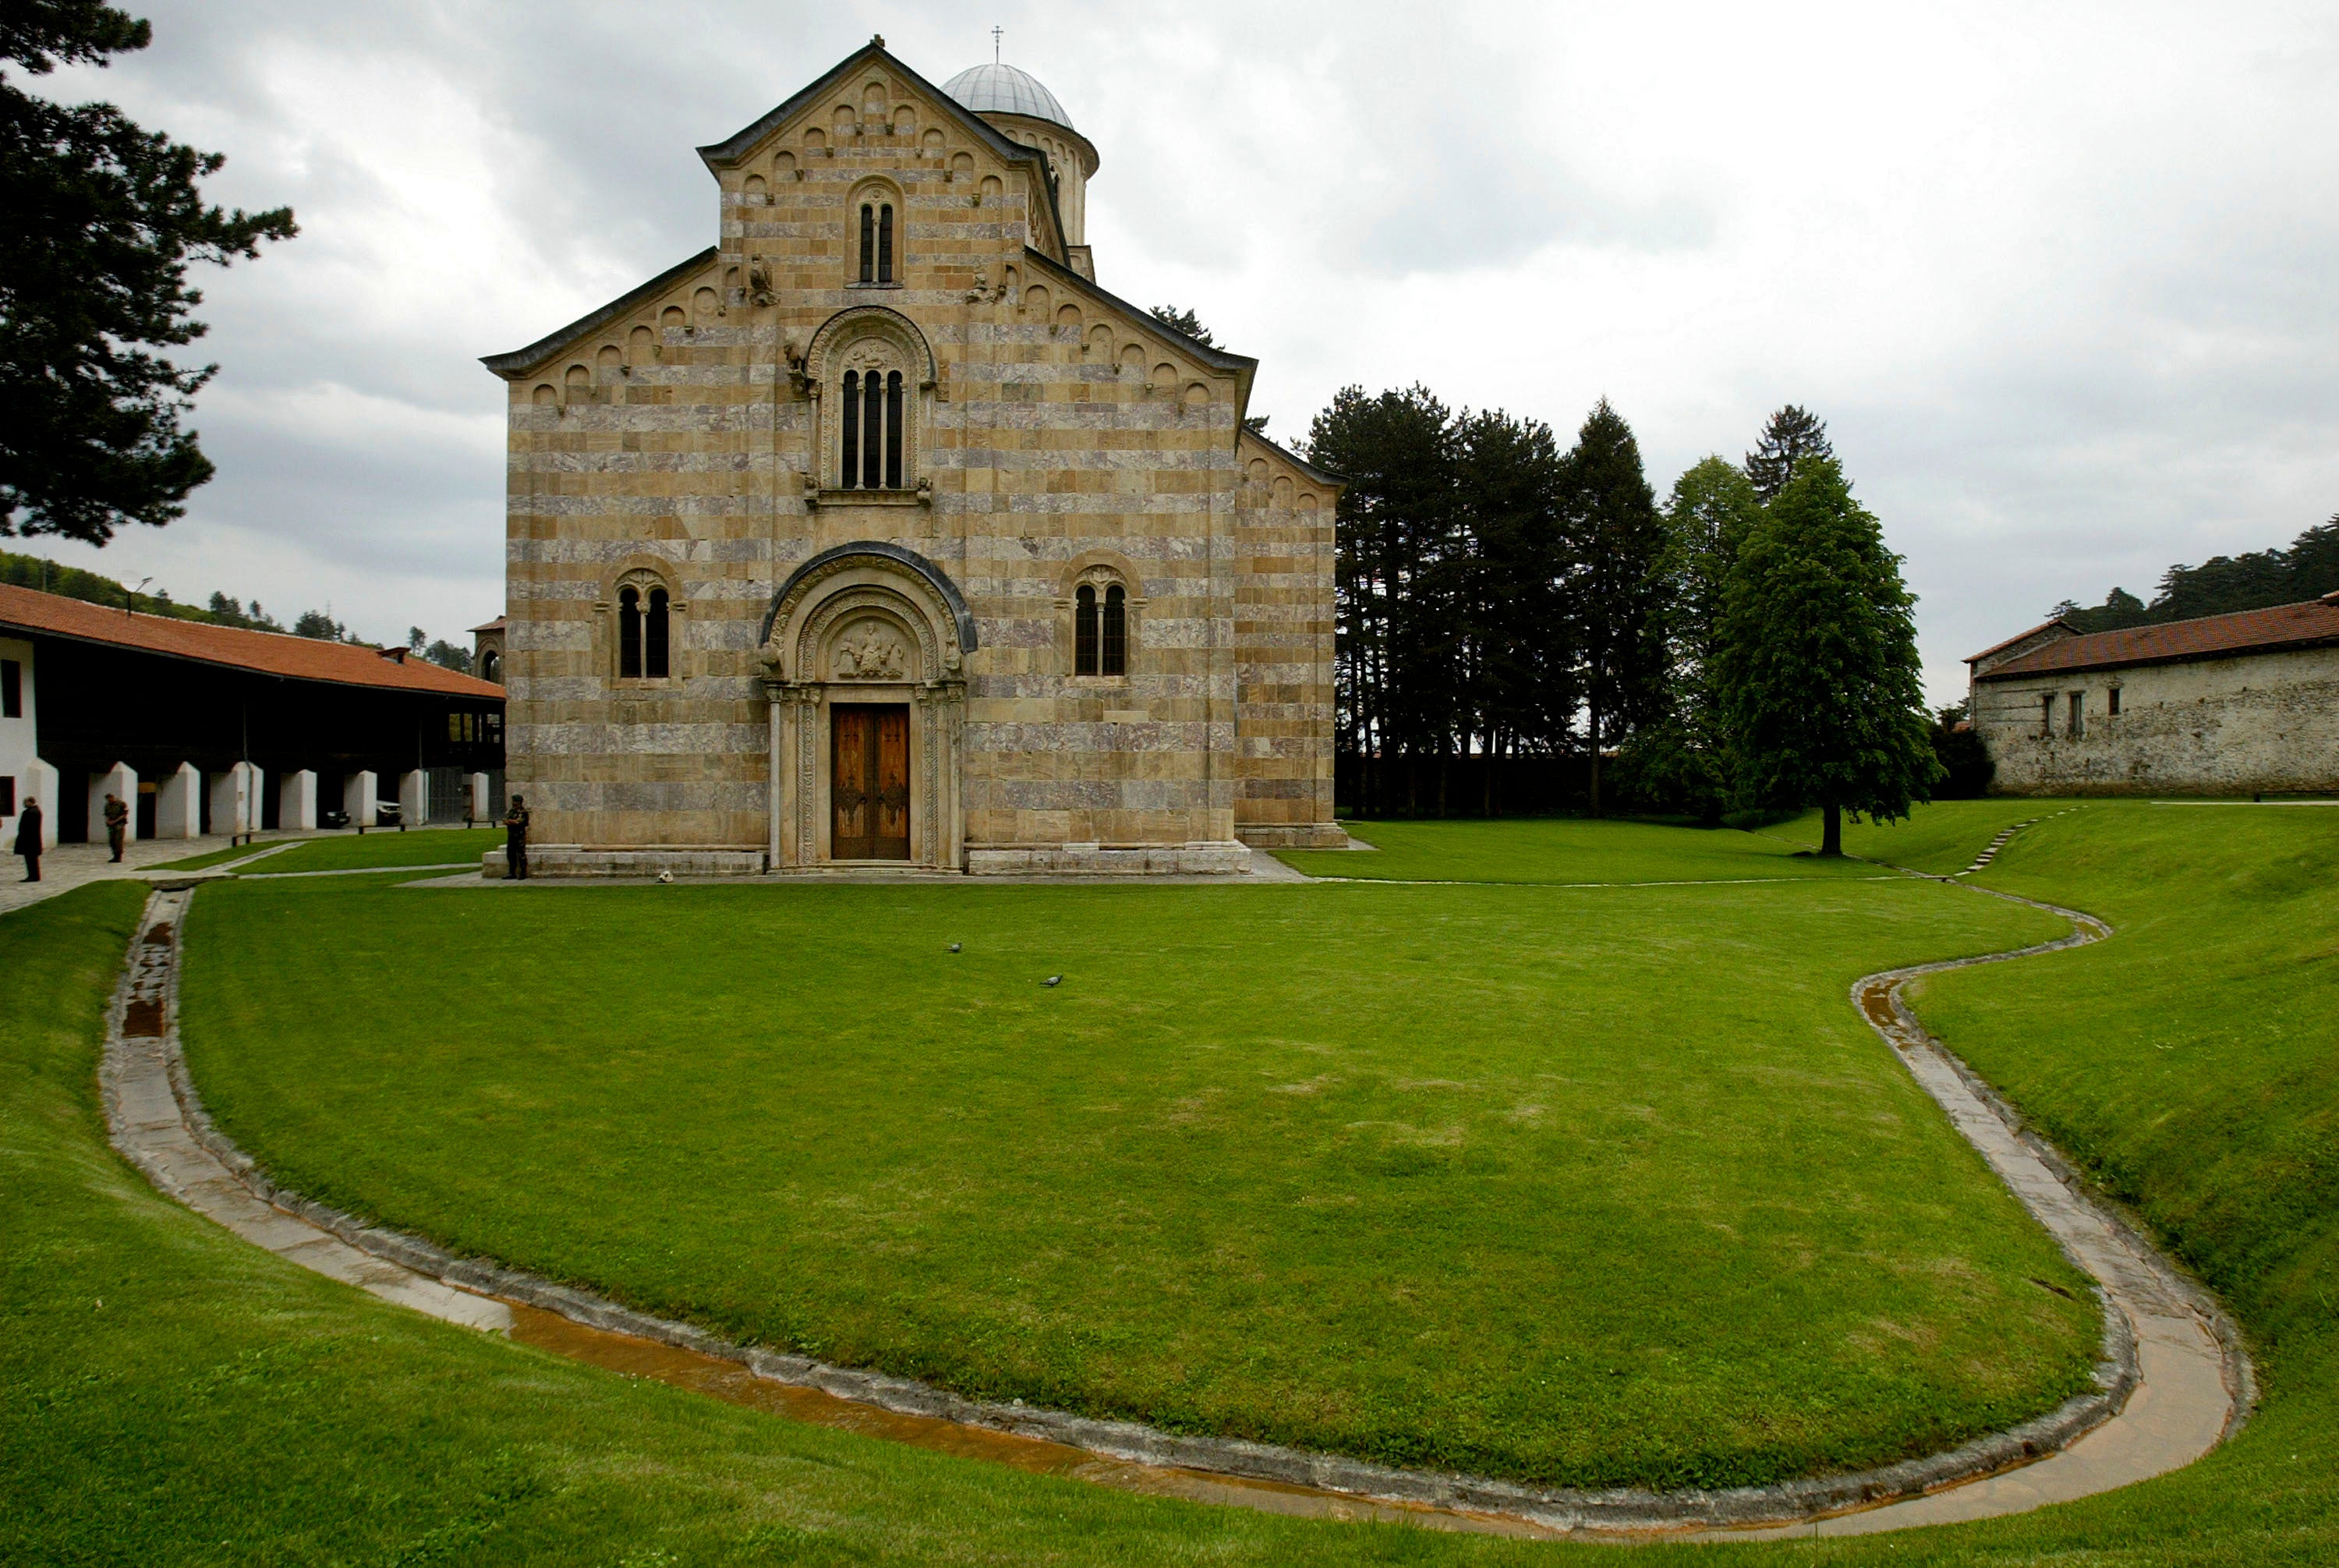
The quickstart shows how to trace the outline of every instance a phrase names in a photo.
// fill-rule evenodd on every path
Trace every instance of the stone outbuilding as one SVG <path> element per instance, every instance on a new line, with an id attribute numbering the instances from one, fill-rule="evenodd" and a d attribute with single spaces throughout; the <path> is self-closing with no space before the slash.
<path id="1" fill-rule="evenodd" d="M 2339 791 L 2339 593 L 2320 600 L 2089 635 L 2057 619 L 1969 657 L 1972 720 L 1997 767 L 1992 789 L 2007 794 L 2239 794 Z"/>
<path id="2" fill-rule="evenodd" d="M 1049 90 L 1011 65 L 983 64 L 937 88 L 873 42 L 739 133 L 698 151 L 716 184 L 717 243 L 530 347 L 485 360 L 509 386 L 508 597 L 498 674 L 508 692 L 508 785 L 528 795 L 539 873 L 740 873 L 887 863 L 972 873 L 1240 871 L 1249 845 L 1338 845 L 1333 810 L 1334 517 L 1342 481 L 1245 428 L 1257 361 L 1185 336 L 1102 288 L 1084 234 L 1085 191 L 1100 158 Z"/>

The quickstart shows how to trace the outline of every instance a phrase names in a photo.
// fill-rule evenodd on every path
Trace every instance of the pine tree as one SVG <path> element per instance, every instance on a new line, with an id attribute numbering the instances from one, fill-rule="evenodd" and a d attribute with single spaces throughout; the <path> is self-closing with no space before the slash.
<path id="1" fill-rule="evenodd" d="M 1772 415 L 1755 450 L 1746 455 L 1744 468 L 1759 499 L 1766 504 L 1774 498 L 1792 476 L 1796 463 L 1805 457 L 1829 459 L 1834 457 L 1824 422 L 1797 405 L 1788 404 Z"/>
<path id="2" fill-rule="evenodd" d="M 190 313 L 202 297 L 185 283 L 188 263 L 255 257 L 262 240 L 289 238 L 296 232 L 289 208 L 252 214 L 205 205 L 197 183 L 224 161 L 142 129 L 109 104 L 62 105 L 31 95 L 0 75 L 0 207 L 10 231 L 0 249 L 0 536 L 55 534 L 103 546 L 123 523 L 162 525 L 183 514 L 183 499 L 214 470 L 180 419 L 217 367 L 183 368 L 159 351 L 188 344 L 206 330 Z M 0 18 L 0 58 L 38 76 L 63 64 L 106 64 L 110 54 L 147 46 L 149 25 L 93 0 L 40 0 L 7 5 Z"/>
<path id="3" fill-rule="evenodd" d="M 1631 428 L 1603 398 L 1588 416 L 1564 463 L 1562 494 L 1572 574 L 1565 597 L 1582 661 L 1581 674 L 1591 759 L 1589 805 L 1593 815 L 1602 814 L 1602 749 L 1623 737 L 1661 707 L 1666 661 L 1662 615 L 1666 537 Z"/>
<path id="4" fill-rule="evenodd" d="M 1729 804 L 1735 775 L 1727 723 L 1716 689 L 1715 656 L 1724 589 L 1743 540 L 1760 519 L 1761 506 L 1741 468 L 1716 454 L 1679 476 L 1663 513 L 1667 535 L 1662 601 L 1667 660 L 1661 711 L 1634 735 L 1620 759 L 1636 794 L 1665 809 L 1685 811 L 1708 822 L 1718 821 Z"/>
<path id="5" fill-rule="evenodd" d="M 1206 347 L 1218 347 L 1214 335 L 1199 321 L 1196 312 L 1190 309 L 1164 304 L 1150 308 L 1149 312 L 1157 321 Z"/>
<path id="6" fill-rule="evenodd" d="M 1887 822 L 1907 815 L 1912 802 L 1928 799 L 1940 772 L 1929 739 L 1910 596 L 1875 518 L 1858 504 L 1835 459 L 1806 457 L 1742 544 L 1725 591 L 1717 659 L 1721 690 L 1749 793 L 1762 804 L 1817 805 L 1826 813 L 1821 854 L 1841 855 L 1843 812 Z"/>

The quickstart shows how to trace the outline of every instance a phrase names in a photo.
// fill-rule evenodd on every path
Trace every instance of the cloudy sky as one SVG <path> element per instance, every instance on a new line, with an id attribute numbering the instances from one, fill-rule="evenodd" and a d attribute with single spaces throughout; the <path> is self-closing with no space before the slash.
<path id="1" fill-rule="evenodd" d="M 526 344 L 712 242 L 713 184 L 691 150 L 736 131 L 877 33 L 933 81 L 992 56 L 992 25 L 1101 151 L 1089 222 L 1100 281 L 1129 299 L 1191 304 L 1225 344 L 1262 360 L 1254 406 L 1288 439 L 1339 386 L 1425 383 L 1455 405 L 1499 406 L 1570 431 L 1602 395 L 1633 422 L 1658 491 L 1704 453 L 1742 454 L 1771 409 L 1791 399 L 1818 411 L 1917 588 L 1930 685 L 1942 701 L 1962 692 L 1960 656 L 2033 622 L 2057 599 L 2149 589 L 2169 563 L 2277 544 L 2339 511 L 2339 21 L 2331 5 L 1841 5 L 1185 4 L 534 4 L 413 0 L 171 0 L 148 5 L 156 44 L 104 72 L 60 73 L 39 85 L 57 96 L 112 98 L 151 126 L 231 156 L 212 192 L 234 205 L 292 204 L 303 233 L 255 263 L 203 278 L 217 377 L 195 419 L 221 471 L 179 524 L 128 532 L 103 553 L 40 542 L 48 554 L 197 599 L 221 588 L 282 615 L 325 604 L 365 636 L 454 633 L 501 609 L 502 390 L 476 358 Z"/>

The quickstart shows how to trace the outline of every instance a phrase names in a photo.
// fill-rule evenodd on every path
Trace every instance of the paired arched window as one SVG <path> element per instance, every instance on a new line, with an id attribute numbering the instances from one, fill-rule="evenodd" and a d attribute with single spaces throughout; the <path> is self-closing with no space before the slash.
<path id="1" fill-rule="evenodd" d="M 841 413 L 840 482 L 843 488 L 901 488 L 903 485 L 904 379 L 900 371 L 848 370 L 844 378 Z"/>
<path id="2" fill-rule="evenodd" d="M 625 679 L 664 679 L 669 676 L 670 620 L 667 592 L 661 587 L 648 589 L 646 603 L 641 588 L 629 585 L 621 589 L 618 597 L 618 676 Z"/>
<path id="3" fill-rule="evenodd" d="M 890 202 L 864 202 L 860 208 L 859 281 L 864 283 L 895 283 L 895 210 Z"/>
<path id="4" fill-rule="evenodd" d="M 502 659 L 499 653 L 492 647 L 482 652 L 480 662 L 480 678 L 497 684 L 501 684 Z"/>
<path id="5" fill-rule="evenodd" d="M 1075 675 L 1117 676 L 1127 674 L 1127 601 L 1124 588 L 1119 584 L 1107 585 L 1100 598 L 1094 584 L 1081 584 L 1075 596 Z"/>

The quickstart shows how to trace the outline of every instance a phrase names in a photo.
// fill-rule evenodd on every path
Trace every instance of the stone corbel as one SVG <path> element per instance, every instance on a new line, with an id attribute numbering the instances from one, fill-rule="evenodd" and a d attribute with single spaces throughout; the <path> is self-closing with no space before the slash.
<path id="1" fill-rule="evenodd" d="M 820 487 L 815 474 L 807 470 L 800 473 L 803 503 L 807 510 L 816 510 L 820 504 Z"/>
<path id="2" fill-rule="evenodd" d="M 934 488 L 930 477 L 921 477 L 915 488 L 917 501 L 920 506 L 931 509 L 934 503 Z"/>

